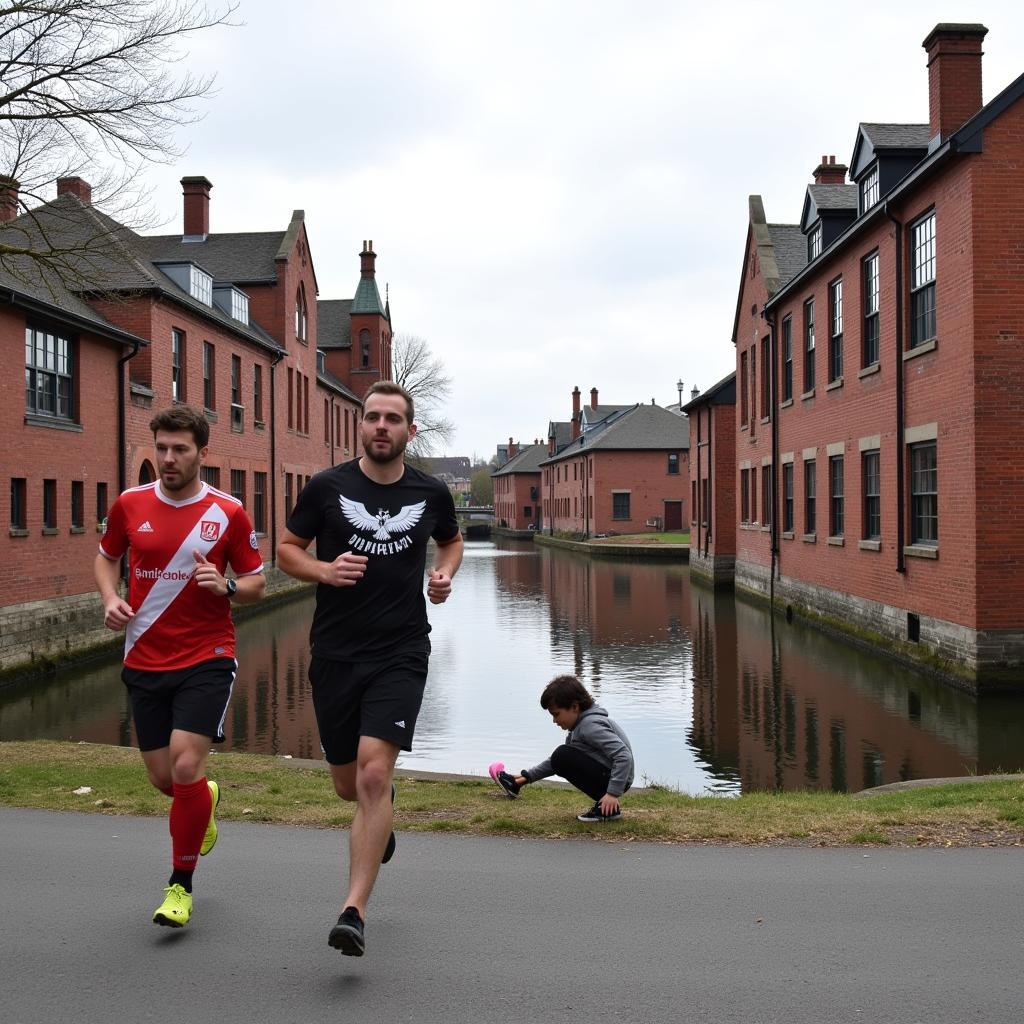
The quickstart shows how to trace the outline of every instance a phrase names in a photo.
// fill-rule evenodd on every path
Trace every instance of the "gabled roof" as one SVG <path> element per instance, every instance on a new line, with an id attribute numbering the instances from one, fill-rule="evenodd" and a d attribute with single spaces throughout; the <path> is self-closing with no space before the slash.
<path id="1" fill-rule="evenodd" d="M 451 456 L 449 457 L 430 457 L 423 460 L 426 466 L 425 471 L 433 475 L 444 473 L 456 476 L 468 476 L 472 471 L 472 464 L 470 458 L 465 456 Z"/>
<path id="2" fill-rule="evenodd" d="M 81 296 L 106 292 L 156 292 L 171 298 L 179 304 L 262 347 L 278 352 L 283 349 L 268 332 L 253 322 L 246 324 L 234 319 L 215 305 L 207 305 L 194 298 L 177 284 L 153 262 L 146 239 L 68 192 L 53 201 L 25 213 L 5 226 L 0 235 L 14 241 L 27 239 L 68 252 L 63 275 L 60 282 L 40 279 L 40 285 L 53 287 L 54 296 L 61 295 L 58 304 L 69 303 L 69 296 L 77 296 L 77 303 L 69 307 L 79 311 L 86 304 Z M 194 256 L 180 262 L 201 262 Z"/>
<path id="3" fill-rule="evenodd" d="M 351 348 L 351 311 L 352 299 L 340 299 L 338 300 L 317 300 L 316 306 L 317 314 L 317 347 L 325 350 Z"/>
<path id="4" fill-rule="evenodd" d="M 868 123 L 862 122 L 859 126 L 851 160 L 849 174 L 852 179 L 857 179 L 879 154 L 920 150 L 923 155 L 927 150 L 930 138 L 929 124 L 902 124 Z"/>
<path id="5" fill-rule="evenodd" d="M 853 184 L 812 184 L 807 186 L 801 220 L 801 228 L 805 230 L 825 213 L 832 212 L 852 213 L 856 215 L 858 208 L 858 187 Z"/>
<path id="6" fill-rule="evenodd" d="M 511 459 L 503 466 L 491 474 L 492 477 L 500 475 L 509 475 L 519 473 L 540 473 L 540 463 L 547 459 L 547 449 L 545 445 L 537 444 L 525 446 Z"/>
<path id="7" fill-rule="evenodd" d="M 547 465 L 586 452 L 600 450 L 631 450 L 635 451 L 658 450 L 669 451 L 689 448 L 689 424 L 687 419 L 656 405 L 638 404 L 620 415 L 605 426 L 600 426 L 571 442 L 563 451 L 542 461 L 541 465 Z"/>
<path id="8" fill-rule="evenodd" d="M 683 412 L 688 413 L 706 404 L 735 404 L 735 388 L 736 372 L 734 371 L 727 376 L 714 384 L 702 393 L 683 406 Z"/>
<path id="9" fill-rule="evenodd" d="M 554 435 L 555 441 L 556 452 L 570 442 L 572 438 L 572 427 L 570 422 L 566 421 L 550 421 L 548 429 L 547 436 L 549 439 Z"/>
<path id="10" fill-rule="evenodd" d="M 592 425 L 600 422 L 617 413 L 620 413 L 632 407 L 632 405 L 611 405 L 599 404 L 595 407 L 589 406 L 583 406 L 580 411 L 580 415 L 581 425 L 585 423 Z"/>

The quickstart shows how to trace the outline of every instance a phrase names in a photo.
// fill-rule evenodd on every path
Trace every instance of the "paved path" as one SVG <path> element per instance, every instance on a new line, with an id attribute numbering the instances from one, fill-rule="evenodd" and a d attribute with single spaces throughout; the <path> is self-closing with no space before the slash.
<path id="1" fill-rule="evenodd" d="M 200 865 L 194 921 L 180 933 L 148 923 L 165 874 L 166 823 L 162 820 L 0 809 L 0 1019 L 9 1024 L 202 1021 L 223 1024 L 338 1022 L 444 1024 L 631 1022 L 858 1022 L 1018 1024 L 1024 1014 L 1021 953 L 1024 930 L 1024 849 L 883 850 L 734 848 L 503 839 L 400 833 L 397 856 L 382 872 L 370 915 L 364 959 L 344 958 L 325 944 L 336 909 L 346 832 L 226 823 L 217 850 Z"/>

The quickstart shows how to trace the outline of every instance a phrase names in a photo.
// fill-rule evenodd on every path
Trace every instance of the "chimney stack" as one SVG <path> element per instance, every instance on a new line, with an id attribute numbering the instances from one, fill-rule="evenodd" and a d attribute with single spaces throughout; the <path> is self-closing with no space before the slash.
<path id="1" fill-rule="evenodd" d="M 205 176 L 192 176 L 181 178 L 184 200 L 184 239 L 194 241 L 205 241 L 209 233 L 209 210 L 211 183 Z"/>
<path id="2" fill-rule="evenodd" d="M 518 444 L 514 442 L 512 437 L 509 437 L 508 448 L 508 456 L 510 460 L 516 456 L 519 452 Z"/>
<path id="3" fill-rule="evenodd" d="M 361 276 L 365 278 L 375 278 L 375 264 L 376 254 L 373 250 L 373 240 L 364 240 L 361 255 Z"/>
<path id="4" fill-rule="evenodd" d="M 835 155 L 822 155 L 820 164 L 813 172 L 815 184 L 824 185 L 844 184 L 846 180 L 847 166 L 843 164 L 837 164 Z"/>
<path id="5" fill-rule="evenodd" d="M 75 195 L 83 204 L 88 205 L 92 204 L 91 185 L 80 177 L 64 177 L 56 180 L 58 197 L 67 194 Z"/>
<path id="6" fill-rule="evenodd" d="M 572 392 L 572 410 L 571 433 L 571 439 L 576 440 L 580 434 L 579 421 L 581 394 L 580 390 L 577 385 Z"/>
<path id="7" fill-rule="evenodd" d="M 988 31 L 982 24 L 961 24 L 939 23 L 921 44 L 928 54 L 929 88 L 929 127 L 931 140 L 943 141 L 982 108 L 982 42 Z"/>
<path id="8" fill-rule="evenodd" d="M 591 409 L 597 410 L 598 404 L 598 390 L 596 387 L 592 387 L 590 394 L 591 398 L 590 405 Z"/>
<path id="9" fill-rule="evenodd" d="M 0 223 L 11 221 L 18 216 L 18 211 L 20 183 L 14 179 L 6 176 L 0 176 Z"/>

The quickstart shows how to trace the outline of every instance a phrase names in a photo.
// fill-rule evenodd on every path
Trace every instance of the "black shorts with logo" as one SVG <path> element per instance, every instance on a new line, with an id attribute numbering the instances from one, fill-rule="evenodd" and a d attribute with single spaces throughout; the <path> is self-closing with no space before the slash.
<path id="1" fill-rule="evenodd" d="M 181 730 L 208 736 L 215 742 L 224 742 L 223 726 L 237 670 L 237 662 L 232 658 L 215 658 L 181 669 L 162 672 L 123 668 L 122 679 L 129 692 L 134 722 L 141 752 L 168 747 L 172 730 Z"/>
<path id="2" fill-rule="evenodd" d="M 356 759 L 360 736 L 366 736 L 385 740 L 406 751 L 412 750 L 412 739 L 425 688 L 429 655 L 425 652 L 405 652 L 384 660 L 371 662 L 344 662 L 312 657 L 309 672 L 313 700 L 321 742 L 327 762 L 333 765 L 348 764 Z"/>

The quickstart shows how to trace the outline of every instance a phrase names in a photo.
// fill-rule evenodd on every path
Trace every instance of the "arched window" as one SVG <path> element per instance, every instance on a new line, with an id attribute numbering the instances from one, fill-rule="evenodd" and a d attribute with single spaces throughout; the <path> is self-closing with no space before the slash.
<path id="1" fill-rule="evenodd" d="M 149 461 L 145 460 L 140 467 L 139 476 L 139 486 L 144 485 L 152 482 L 155 478 L 155 472 L 153 467 Z"/>
<path id="2" fill-rule="evenodd" d="M 300 284 L 296 294 L 295 313 L 295 333 L 298 340 L 304 342 L 307 340 L 308 321 L 307 316 L 307 308 L 304 288 L 304 284 Z"/>
<path id="3" fill-rule="evenodd" d="M 364 328 L 360 330 L 359 337 L 361 353 L 361 366 L 365 368 L 370 366 L 370 356 L 371 334 L 369 330 Z"/>

